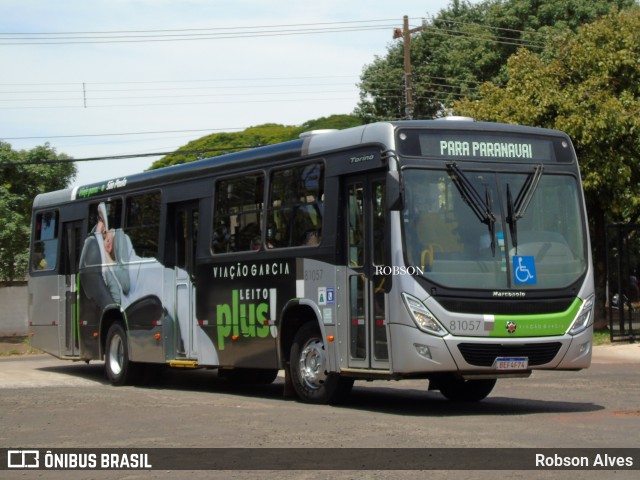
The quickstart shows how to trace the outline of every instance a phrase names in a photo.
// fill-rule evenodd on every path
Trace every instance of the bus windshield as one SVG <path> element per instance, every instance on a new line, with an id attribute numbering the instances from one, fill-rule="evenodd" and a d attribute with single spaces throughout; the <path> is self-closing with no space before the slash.
<path id="1" fill-rule="evenodd" d="M 578 280 L 585 273 L 587 266 L 585 230 L 577 179 L 571 175 L 547 174 L 541 166 L 531 166 L 531 171 L 499 172 L 458 167 L 455 163 L 450 163 L 440 170 L 411 168 L 404 170 L 405 188 L 405 202 L 403 235 L 408 266 L 418 267 L 426 279 L 438 285 L 453 288 L 529 290 L 565 287 Z"/>

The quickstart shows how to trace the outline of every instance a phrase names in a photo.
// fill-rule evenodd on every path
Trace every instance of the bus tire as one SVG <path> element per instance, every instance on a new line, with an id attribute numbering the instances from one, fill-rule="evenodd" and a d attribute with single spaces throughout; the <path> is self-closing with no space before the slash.
<path id="1" fill-rule="evenodd" d="M 496 379 L 465 380 L 453 375 L 449 375 L 438 379 L 437 386 L 442 395 L 451 401 L 458 402 L 476 402 L 485 399 L 492 391 L 496 383 Z"/>
<path id="2" fill-rule="evenodd" d="M 334 372 L 327 372 L 327 358 L 323 340 L 320 330 L 314 322 L 307 322 L 300 328 L 296 334 L 291 348 L 290 365 L 291 382 L 296 393 L 303 402 L 321 404 L 338 403 L 348 395 L 353 385 L 353 379 L 344 377 Z"/>
<path id="3" fill-rule="evenodd" d="M 107 334 L 105 345 L 105 372 L 108 379 L 112 385 L 117 386 L 128 385 L 134 382 L 137 377 L 140 366 L 129 360 L 128 344 L 126 332 L 121 322 L 114 322 L 110 327 Z"/>

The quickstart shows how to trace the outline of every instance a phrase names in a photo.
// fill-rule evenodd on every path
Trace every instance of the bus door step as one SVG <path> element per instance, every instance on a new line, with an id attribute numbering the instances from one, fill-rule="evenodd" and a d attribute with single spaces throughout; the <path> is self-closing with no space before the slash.
<path id="1" fill-rule="evenodd" d="M 179 368 L 196 368 L 199 366 L 198 365 L 197 361 L 193 360 L 172 360 L 168 362 L 168 363 L 170 367 Z"/>

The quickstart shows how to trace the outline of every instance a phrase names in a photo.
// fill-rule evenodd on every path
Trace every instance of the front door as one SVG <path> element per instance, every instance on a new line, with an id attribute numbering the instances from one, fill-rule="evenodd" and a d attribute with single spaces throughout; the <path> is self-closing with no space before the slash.
<path id="1" fill-rule="evenodd" d="M 176 302 L 174 312 L 175 321 L 174 326 L 175 349 L 179 358 L 197 359 L 197 324 L 195 316 L 195 288 L 194 281 L 196 252 L 199 218 L 199 203 L 195 202 L 185 202 L 169 205 L 169 213 L 167 253 L 172 260 L 175 276 Z"/>
<path id="2" fill-rule="evenodd" d="M 347 233 L 345 237 L 347 252 L 347 276 L 349 325 L 349 367 L 354 368 L 389 369 L 387 321 L 387 298 L 384 287 L 384 276 L 376 274 L 376 266 L 384 267 L 386 222 L 385 199 L 385 176 L 381 174 L 368 174 L 349 177 L 346 183 L 346 223 Z"/>

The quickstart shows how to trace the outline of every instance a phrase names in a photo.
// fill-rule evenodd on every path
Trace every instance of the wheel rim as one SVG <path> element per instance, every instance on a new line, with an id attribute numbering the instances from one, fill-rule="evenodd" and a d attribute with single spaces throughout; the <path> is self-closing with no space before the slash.
<path id="1" fill-rule="evenodd" d="M 306 343 L 300 354 L 299 363 L 299 368 L 301 379 L 308 388 L 316 390 L 321 388 L 326 378 L 326 359 L 322 342 L 317 339 L 313 339 Z"/>
<path id="2" fill-rule="evenodd" d="M 109 350 L 108 360 L 110 369 L 113 374 L 117 376 L 121 373 L 123 367 L 124 359 L 124 345 L 122 339 L 120 335 L 114 335 L 111 340 Z"/>

